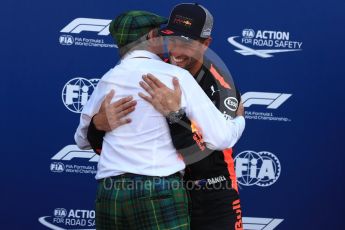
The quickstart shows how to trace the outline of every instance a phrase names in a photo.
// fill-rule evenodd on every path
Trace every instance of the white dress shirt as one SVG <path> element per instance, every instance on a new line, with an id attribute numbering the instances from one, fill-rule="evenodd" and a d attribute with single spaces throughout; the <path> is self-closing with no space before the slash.
<path id="1" fill-rule="evenodd" d="M 183 161 L 178 155 L 172 143 L 168 125 L 164 116 L 155 110 L 153 106 L 138 96 L 139 92 L 147 93 L 139 86 L 139 81 L 142 81 L 142 75 L 149 73 L 153 74 L 169 88 L 173 89 L 172 80 L 174 76 L 178 77 L 182 92 L 181 106 L 186 108 L 186 114 L 188 118 L 197 124 L 203 136 L 204 141 L 210 149 L 216 149 L 221 150 L 232 147 L 239 139 L 245 127 L 245 122 L 242 116 L 228 121 L 219 110 L 213 104 L 189 72 L 179 67 L 164 62 L 156 55 L 150 52 L 142 50 L 137 50 L 126 55 L 118 65 L 108 71 L 101 79 L 82 112 L 79 125 L 75 134 L 75 140 L 80 149 L 89 149 L 90 145 L 87 139 L 87 130 L 93 116 L 98 112 L 102 102 L 107 94 L 114 88 L 115 94 L 113 102 L 130 95 L 137 101 L 136 109 L 128 115 L 132 122 L 117 128 L 104 136 L 102 150 L 98 164 L 96 179 L 100 179 L 125 173 L 132 173 L 153 176 L 167 176 L 184 169 L 185 165 Z"/>

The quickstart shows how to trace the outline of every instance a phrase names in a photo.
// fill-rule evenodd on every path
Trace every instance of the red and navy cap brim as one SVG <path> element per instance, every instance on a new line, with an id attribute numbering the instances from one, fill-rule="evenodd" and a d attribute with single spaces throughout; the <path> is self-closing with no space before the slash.
<path id="1" fill-rule="evenodd" d="M 188 34 L 172 29 L 168 27 L 166 27 L 159 30 L 160 35 L 165 36 L 176 36 L 184 38 L 192 39 L 196 40 L 201 38 L 200 36 L 192 35 L 193 34 Z"/>

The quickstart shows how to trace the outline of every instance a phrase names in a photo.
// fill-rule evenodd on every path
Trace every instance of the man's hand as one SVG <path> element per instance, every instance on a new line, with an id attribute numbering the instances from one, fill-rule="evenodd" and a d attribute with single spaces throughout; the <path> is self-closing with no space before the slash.
<path id="1" fill-rule="evenodd" d="M 166 116 L 171 112 L 175 112 L 179 110 L 181 106 L 181 89 L 177 78 L 174 76 L 173 81 L 174 90 L 170 89 L 154 76 L 152 74 L 148 74 L 143 76 L 144 83 L 142 80 L 139 84 L 142 88 L 146 90 L 146 92 L 151 96 L 148 96 L 142 93 L 139 93 L 139 96 L 154 106 L 155 109 L 165 116 Z"/>
<path id="2" fill-rule="evenodd" d="M 115 102 L 111 103 L 111 101 L 116 91 L 112 90 L 105 98 L 101 105 L 99 112 L 93 117 L 93 121 L 95 125 L 95 127 L 99 130 L 108 132 L 120 126 L 131 122 L 131 118 L 124 118 L 125 116 L 134 111 L 137 102 L 133 100 L 133 97 L 131 96 L 123 98 Z"/>
<path id="3" fill-rule="evenodd" d="M 240 101 L 238 108 L 236 112 L 236 116 L 244 116 L 244 107 L 242 101 Z"/>

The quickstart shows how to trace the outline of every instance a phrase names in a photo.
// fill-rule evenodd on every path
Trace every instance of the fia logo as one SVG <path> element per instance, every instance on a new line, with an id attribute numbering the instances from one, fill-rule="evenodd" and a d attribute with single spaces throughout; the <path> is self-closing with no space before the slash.
<path id="1" fill-rule="evenodd" d="M 63 208 L 57 208 L 53 210 L 54 216 L 43 216 L 38 218 L 39 223 L 40 223 L 48 229 L 57 230 L 64 230 L 71 229 L 78 230 L 76 229 L 91 230 L 95 230 L 95 211 L 91 210 L 73 209 L 67 210 Z"/>
<path id="2" fill-rule="evenodd" d="M 255 37 L 255 33 L 253 29 L 244 29 L 242 32 L 242 37 L 249 39 L 253 38 Z"/>
<path id="3" fill-rule="evenodd" d="M 56 208 L 54 211 L 54 216 L 59 218 L 63 218 L 67 216 L 67 210 L 63 208 Z"/>
<path id="4" fill-rule="evenodd" d="M 73 45 L 74 43 L 74 38 L 72 36 L 68 35 L 62 35 L 59 37 L 59 41 L 61 45 L 66 45 L 70 46 L 68 45 Z"/>
<path id="5" fill-rule="evenodd" d="M 290 32 L 279 31 L 261 30 L 257 30 L 256 32 L 252 29 L 243 29 L 242 32 L 242 37 L 239 42 L 239 36 L 232 36 L 227 39 L 230 44 L 237 48 L 233 51 L 245 56 L 249 56 L 253 55 L 262 58 L 270 58 L 274 56 L 273 54 L 280 53 L 302 51 L 301 47 L 302 47 L 303 42 L 295 41 L 290 41 Z"/>
<path id="6" fill-rule="evenodd" d="M 79 78 L 74 78 L 67 82 L 63 88 L 62 93 L 62 100 L 67 109 L 75 113 L 81 113 L 82 110 L 84 106 L 87 102 L 92 93 L 96 86 L 99 80 L 97 79 L 93 79 L 89 80 L 84 78 L 78 77 Z"/>
<path id="7" fill-rule="evenodd" d="M 60 162 L 52 162 L 50 166 L 51 173 L 52 172 L 58 172 L 56 173 L 64 172 L 65 168 L 64 164 Z"/>
<path id="8" fill-rule="evenodd" d="M 281 166 L 280 162 L 276 156 L 272 153 L 265 151 L 258 152 L 252 151 L 243 151 L 236 156 L 234 160 L 235 161 L 236 175 L 239 184 L 246 186 L 259 185 L 257 186 L 266 187 L 271 185 L 277 181 L 280 175 L 281 171 Z"/>

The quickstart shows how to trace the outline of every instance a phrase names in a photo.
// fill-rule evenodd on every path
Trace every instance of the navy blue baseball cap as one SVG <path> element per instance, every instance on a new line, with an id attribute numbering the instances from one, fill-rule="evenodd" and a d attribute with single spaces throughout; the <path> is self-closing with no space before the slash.
<path id="1" fill-rule="evenodd" d="M 195 39 L 206 38 L 210 37 L 213 26 L 213 17 L 209 11 L 204 7 L 196 3 L 181 3 L 183 4 L 176 5 L 171 12 L 167 26 L 160 30 L 160 34 L 163 36 L 178 36 L 183 37 L 187 39 Z"/>

